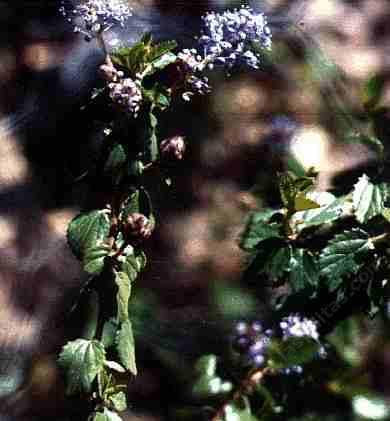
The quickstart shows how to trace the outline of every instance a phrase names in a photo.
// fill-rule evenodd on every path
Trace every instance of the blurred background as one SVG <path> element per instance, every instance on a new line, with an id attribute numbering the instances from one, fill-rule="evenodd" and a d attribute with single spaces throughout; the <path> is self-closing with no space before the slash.
<path id="1" fill-rule="evenodd" d="M 273 319 L 268 308 L 274 292 L 263 286 L 241 285 L 240 278 L 246 259 L 237 243 L 249 211 L 279 203 L 275 174 L 293 163 L 308 168 L 314 165 L 319 172 L 318 189 L 345 192 L 363 171 L 370 173 L 377 165 L 375 150 L 350 139 L 360 133 L 375 135 L 387 144 L 390 136 L 390 28 L 390 2 L 385 0 L 273 0 L 248 2 L 255 10 L 267 13 L 273 36 L 273 50 L 264 56 L 262 71 L 236 71 L 229 77 L 219 72 L 211 73 L 212 95 L 194 99 L 189 106 L 176 108 L 174 115 L 167 115 L 160 136 L 185 135 L 189 144 L 186 159 L 171 171 L 172 186 L 155 186 L 152 193 L 158 214 L 158 228 L 148 247 L 149 266 L 139 282 L 133 302 L 140 375 L 129 384 L 129 400 L 132 406 L 125 420 L 155 421 L 173 419 L 172 408 L 186 401 L 186 395 L 167 393 L 197 356 L 205 352 L 223 353 L 232 321 L 239 319 Z M 83 172 L 93 150 L 93 134 L 98 132 L 98 122 L 89 121 L 78 111 L 96 82 L 96 69 L 105 57 L 94 42 L 86 43 L 58 13 L 59 2 L 39 0 L 0 1 L 0 395 L 0 420 L 30 421 L 49 419 L 77 419 L 77 406 L 64 399 L 62 379 L 55 365 L 56 353 L 70 332 L 64 322 L 84 277 L 65 244 L 66 225 L 76 213 L 83 191 L 75 181 Z M 302 420 L 390 419 L 387 401 L 390 396 L 390 350 L 388 315 L 384 313 L 372 322 L 359 316 L 346 320 L 332 335 L 344 375 L 326 380 L 324 387 L 308 386 L 314 397 L 321 393 L 325 404 Z M 208 10 L 222 10 L 242 3 L 222 0 L 199 1 L 146 0 L 132 3 L 136 15 L 125 28 L 107 36 L 132 43 L 145 31 L 152 31 L 157 38 L 177 39 L 181 45 L 190 46 L 200 26 L 200 16 Z M 364 106 L 367 81 L 375 80 L 380 91 L 373 120 L 367 120 Z"/>

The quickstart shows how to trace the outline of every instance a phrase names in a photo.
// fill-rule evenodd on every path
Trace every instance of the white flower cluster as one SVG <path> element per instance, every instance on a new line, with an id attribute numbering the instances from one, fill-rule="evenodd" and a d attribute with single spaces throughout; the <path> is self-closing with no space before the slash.
<path id="1" fill-rule="evenodd" d="M 312 320 L 306 318 L 302 318 L 301 316 L 295 314 L 284 318 L 282 320 L 280 323 L 280 327 L 283 335 L 283 339 L 287 339 L 291 337 L 310 337 L 318 342 L 319 338 L 319 334 L 317 328 L 317 323 Z"/>
<path id="2" fill-rule="evenodd" d="M 116 103 L 136 117 L 140 108 L 142 101 L 142 94 L 139 83 L 130 78 L 122 78 L 117 81 L 109 83 L 108 86 L 110 91 L 109 95 L 115 104 Z"/>
<path id="3" fill-rule="evenodd" d="M 100 66 L 101 75 L 108 81 L 109 95 L 113 102 L 117 104 L 126 111 L 131 113 L 136 118 L 142 102 L 142 94 L 140 81 L 129 78 L 125 78 L 123 71 L 118 71 L 112 63 L 107 63 Z"/>
<path id="4" fill-rule="evenodd" d="M 210 12 L 203 17 L 204 27 L 202 35 L 199 39 L 199 43 L 203 51 L 203 56 L 209 68 L 212 68 L 216 64 L 220 64 L 229 68 L 237 64 L 243 63 L 253 68 L 259 68 L 259 53 L 253 51 L 255 46 L 264 49 L 270 49 L 272 42 L 271 31 L 267 24 L 266 18 L 263 13 L 256 14 L 250 7 L 242 6 L 241 8 L 221 13 Z"/>
<path id="5" fill-rule="evenodd" d="M 199 46 L 199 51 L 195 48 L 185 49 L 177 55 L 186 72 L 192 75 L 185 80 L 188 90 L 183 95 L 183 99 L 189 100 L 194 93 L 203 94 L 210 92 L 210 88 L 207 78 L 199 75 L 206 67 L 210 69 L 218 65 L 229 69 L 238 64 L 244 64 L 255 69 L 259 68 L 260 58 L 260 49 L 270 49 L 272 41 L 271 33 L 264 14 L 255 14 L 250 7 L 242 6 L 241 8 L 221 13 L 211 12 L 202 17 L 204 25 L 202 33 L 198 40 Z"/>
<path id="6" fill-rule="evenodd" d="M 80 32 L 88 36 L 92 36 L 98 33 L 105 31 L 118 24 L 124 26 L 125 21 L 132 15 L 131 9 L 125 0 L 87 0 L 77 5 L 69 12 L 63 4 L 59 11 L 71 22 L 78 18 L 82 21 L 82 26 L 79 26 L 76 22 L 74 30 Z"/>

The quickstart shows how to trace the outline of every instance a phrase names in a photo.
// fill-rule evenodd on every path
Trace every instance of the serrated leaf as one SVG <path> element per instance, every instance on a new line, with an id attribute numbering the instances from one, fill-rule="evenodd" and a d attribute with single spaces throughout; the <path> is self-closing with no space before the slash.
<path id="1" fill-rule="evenodd" d="M 115 282 L 118 288 L 116 297 L 117 305 L 117 319 L 118 323 L 124 322 L 128 320 L 129 316 L 128 311 L 128 306 L 131 293 L 131 282 L 129 278 L 126 273 L 122 272 L 116 272 L 115 275 Z"/>
<path id="2" fill-rule="evenodd" d="M 289 267 L 290 271 L 289 280 L 290 285 L 295 292 L 300 291 L 308 287 L 317 285 L 319 278 L 319 271 L 318 265 L 313 255 L 312 255 L 307 251 L 303 249 L 293 249 Z"/>
<path id="3" fill-rule="evenodd" d="M 343 276 L 356 273 L 364 263 L 357 262 L 355 258 L 369 253 L 373 246 L 367 233 L 360 229 L 354 229 L 351 231 L 346 231 L 341 234 L 335 236 L 328 244 L 322 252 L 319 259 L 320 269 L 320 273 L 328 278 L 329 282 L 329 288 L 332 292 L 341 285 Z"/>
<path id="4" fill-rule="evenodd" d="M 126 395 L 125 393 L 121 391 L 110 396 L 109 400 L 113 407 L 116 411 L 121 412 L 125 411 L 127 408 L 127 400 Z"/>
<path id="5" fill-rule="evenodd" d="M 311 361 L 317 354 L 320 348 L 320 344 L 312 338 L 306 337 L 291 337 L 285 340 L 274 340 L 268 348 L 269 365 L 273 368 L 277 369 L 286 368 L 298 365 L 301 365 Z"/>
<path id="6" fill-rule="evenodd" d="M 108 255 L 111 249 L 107 244 L 101 244 L 85 249 L 82 261 L 84 271 L 91 275 L 98 275 L 103 271 L 106 256 Z"/>
<path id="7" fill-rule="evenodd" d="M 119 327 L 117 322 L 116 319 L 111 319 L 107 321 L 106 321 L 103 326 L 102 337 L 101 341 L 106 349 L 114 345 L 117 334 L 118 328 Z"/>
<path id="8" fill-rule="evenodd" d="M 278 222 L 270 222 L 271 217 L 279 211 L 270 209 L 263 211 L 254 213 L 250 216 L 248 221 L 244 232 L 241 237 L 240 247 L 247 251 L 251 250 L 257 246 L 260 242 L 269 238 L 276 237 L 280 237 L 279 230 L 281 226 Z"/>
<path id="9" fill-rule="evenodd" d="M 309 199 L 313 200 L 321 206 L 317 209 L 313 209 L 296 213 L 293 218 L 294 221 L 300 222 L 297 226 L 298 230 L 301 230 L 311 226 L 321 225 L 332 222 L 340 218 L 343 214 L 343 209 L 344 199 L 342 198 L 338 199 L 330 193 L 326 192 L 310 192 L 307 196 Z"/>
<path id="10" fill-rule="evenodd" d="M 110 219 L 106 210 L 96 210 L 86 213 L 81 213 L 73 219 L 69 225 L 67 232 L 67 239 L 73 253 L 80 259 L 82 259 L 85 250 L 103 243 L 108 238 L 110 231 Z"/>
<path id="11" fill-rule="evenodd" d="M 95 413 L 93 420 L 94 421 L 123 421 L 121 417 L 114 412 L 109 410 L 106 408 L 104 408 L 103 412 L 99 412 Z"/>
<path id="12" fill-rule="evenodd" d="M 91 386 L 97 375 L 104 369 L 105 355 L 105 350 L 103 344 L 95 340 L 78 339 L 67 343 L 63 348 L 58 360 L 61 367 L 66 371 L 67 387 L 67 394 L 72 394 L 83 391 L 88 392 L 91 390 Z"/>
<path id="13" fill-rule="evenodd" d="M 121 323 L 120 329 L 118 332 L 116 342 L 117 350 L 120 360 L 124 367 L 128 369 L 133 375 L 137 375 L 137 370 L 135 358 L 135 349 L 133 332 L 132 327 L 130 320 Z"/>
<path id="14" fill-rule="evenodd" d="M 374 217 L 382 213 L 385 208 L 385 202 L 389 195 L 389 189 L 387 185 L 383 183 L 382 184 L 374 185 L 366 175 L 363 175 L 355 185 L 353 193 L 353 204 L 357 220 L 361 223 L 365 223 Z"/>
<path id="15" fill-rule="evenodd" d="M 274 239 L 268 239 L 258 244 L 257 248 L 258 250 L 257 254 L 253 257 L 245 273 L 244 277 L 247 279 L 251 278 L 263 273 L 276 280 L 282 276 L 286 270 L 288 270 L 290 263 L 292 250 L 289 245 L 282 241 L 274 241 Z"/>

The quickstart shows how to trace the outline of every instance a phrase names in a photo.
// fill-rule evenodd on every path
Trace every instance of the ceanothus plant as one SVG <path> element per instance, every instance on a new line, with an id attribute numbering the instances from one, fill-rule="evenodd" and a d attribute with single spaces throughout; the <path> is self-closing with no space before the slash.
<path id="1" fill-rule="evenodd" d="M 87 320 L 83 336 L 65 344 L 58 360 L 66 376 L 68 394 L 85 396 L 90 421 L 118 421 L 127 407 L 126 385 L 129 377 L 137 375 L 130 297 L 136 281 L 147 264 L 144 245 L 151 237 L 157 223 L 147 185 L 151 178 L 158 184 L 161 174 L 157 169 L 167 171 L 174 161 L 183 159 L 186 147 L 184 137 L 178 134 L 168 139 L 159 139 L 159 122 L 177 98 L 188 102 L 195 95 L 211 92 L 206 72 L 220 66 L 228 71 L 237 65 L 261 70 L 263 52 L 271 48 L 271 33 L 265 16 L 245 6 L 221 13 L 209 12 L 203 18 L 203 28 L 194 49 L 180 49 L 175 41 L 156 42 L 146 33 L 138 42 L 107 51 L 104 33 L 114 26 L 131 22 L 132 13 L 126 2 L 119 0 L 88 0 L 73 6 L 62 5 L 60 11 L 88 42 L 95 38 L 105 53 L 105 62 L 98 68 L 101 84 L 94 91 L 87 107 L 97 103 L 103 111 L 100 150 L 86 177 L 93 198 L 70 224 L 68 230 L 69 246 L 88 275 L 88 280 L 81 291 L 77 306 L 87 306 Z M 197 362 L 189 387 L 193 400 L 190 410 L 180 412 L 187 419 L 238 421 L 283 419 L 282 408 L 287 403 L 277 388 L 281 381 L 299 381 L 312 361 L 327 358 L 327 346 L 320 337 L 324 319 L 332 317 L 321 313 L 307 317 L 294 304 L 296 298 L 314 300 L 328 292 L 330 303 L 333 291 L 339 292 L 338 297 L 349 297 L 361 272 L 369 265 L 374 275 L 365 283 L 359 281 L 359 288 L 365 290 L 370 303 L 369 312 L 373 315 L 383 302 L 384 276 L 388 264 L 386 245 L 389 239 L 390 208 L 386 207 L 390 194 L 390 185 L 363 174 L 349 194 L 337 197 L 330 193 L 315 191 L 316 171 L 312 169 L 306 171 L 284 172 L 277 175 L 280 194 L 280 207 L 251 213 L 239 244 L 250 256 L 243 280 L 267 281 L 273 288 L 284 287 L 275 308 L 280 320 L 268 326 L 257 320 L 245 320 L 235 323 L 226 359 L 219 359 L 214 355 L 203 355 Z M 230 367 L 228 379 L 220 375 L 220 365 Z"/>

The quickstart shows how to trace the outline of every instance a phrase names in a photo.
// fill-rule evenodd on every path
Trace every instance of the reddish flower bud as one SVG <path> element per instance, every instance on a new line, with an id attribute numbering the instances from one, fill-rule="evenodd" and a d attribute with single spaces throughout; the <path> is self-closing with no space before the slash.
<path id="1" fill-rule="evenodd" d="M 128 215 L 125 222 L 124 227 L 124 233 L 126 237 L 133 240 L 142 241 L 148 239 L 151 235 L 153 231 L 154 227 L 153 223 L 144 215 L 139 213 L 133 213 Z"/>
<path id="2" fill-rule="evenodd" d="M 169 159 L 173 159 L 182 160 L 186 147 L 184 139 L 182 136 L 175 136 L 167 139 L 161 142 L 160 149 L 162 154 L 164 158 Z"/>

